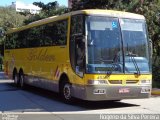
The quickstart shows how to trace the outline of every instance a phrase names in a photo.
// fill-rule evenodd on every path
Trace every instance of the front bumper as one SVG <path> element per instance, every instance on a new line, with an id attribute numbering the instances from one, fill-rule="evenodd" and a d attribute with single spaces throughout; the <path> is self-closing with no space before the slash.
<path id="1" fill-rule="evenodd" d="M 93 85 L 83 86 L 73 85 L 72 88 L 72 96 L 85 100 L 94 101 L 111 100 L 115 100 L 128 99 L 132 99 L 145 98 L 149 98 L 151 95 L 151 85 L 141 86 L 114 86 L 98 85 Z"/>

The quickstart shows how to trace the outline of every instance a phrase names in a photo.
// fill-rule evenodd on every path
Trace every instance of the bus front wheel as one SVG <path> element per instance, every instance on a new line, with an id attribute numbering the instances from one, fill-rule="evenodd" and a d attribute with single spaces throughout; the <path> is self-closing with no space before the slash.
<path id="1" fill-rule="evenodd" d="M 62 81 L 61 86 L 61 92 L 60 90 L 61 94 L 61 95 L 63 99 L 66 103 L 70 103 L 73 102 L 73 97 L 71 95 L 71 84 L 67 81 Z"/>

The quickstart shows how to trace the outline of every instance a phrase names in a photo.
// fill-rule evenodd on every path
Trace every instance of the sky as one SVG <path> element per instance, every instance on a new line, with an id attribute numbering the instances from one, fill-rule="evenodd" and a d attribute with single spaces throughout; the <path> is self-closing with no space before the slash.
<path id="1" fill-rule="evenodd" d="M 68 0 L 16 0 L 19 1 L 20 1 L 26 4 L 32 4 L 34 2 L 40 2 L 40 1 L 46 4 L 47 3 L 51 2 L 56 1 L 61 5 L 69 6 L 68 5 Z M 17 1 L 15 0 L 0 0 L 0 6 L 7 6 L 12 4 L 12 2 L 16 2 Z"/>

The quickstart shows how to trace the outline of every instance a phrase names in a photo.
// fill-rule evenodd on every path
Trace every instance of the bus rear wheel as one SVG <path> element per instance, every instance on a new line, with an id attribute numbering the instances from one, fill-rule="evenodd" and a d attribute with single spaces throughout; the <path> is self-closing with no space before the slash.
<path id="1" fill-rule="evenodd" d="M 24 76 L 23 72 L 20 72 L 19 76 L 20 88 L 24 89 Z"/>
<path id="2" fill-rule="evenodd" d="M 71 95 L 71 84 L 67 81 L 63 81 L 61 84 L 61 90 L 60 90 L 62 98 L 63 98 L 64 102 L 68 103 L 72 103 L 74 99 Z"/>
<path id="3" fill-rule="evenodd" d="M 17 72 L 14 72 L 13 75 L 14 84 L 18 87 L 19 85 L 19 76 Z"/>

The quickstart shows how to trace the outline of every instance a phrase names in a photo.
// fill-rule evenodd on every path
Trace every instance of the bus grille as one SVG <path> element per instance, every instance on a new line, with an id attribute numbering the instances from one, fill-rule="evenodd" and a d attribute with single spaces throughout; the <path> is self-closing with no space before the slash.
<path id="1" fill-rule="evenodd" d="M 126 80 L 126 84 L 134 84 L 138 83 L 139 80 Z"/>
<path id="2" fill-rule="evenodd" d="M 122 84 L 122 80 L 109 80 L 109 83 L 112 84 Z"/>
<path id="3" fill-rule="evenodd" d="M 122 80 L 109 80 L 109 83 L 112 84 L 122 84 Z M 138 83 L 139 80 L 126 80 L 126 84 L 134 84 Z"/>

